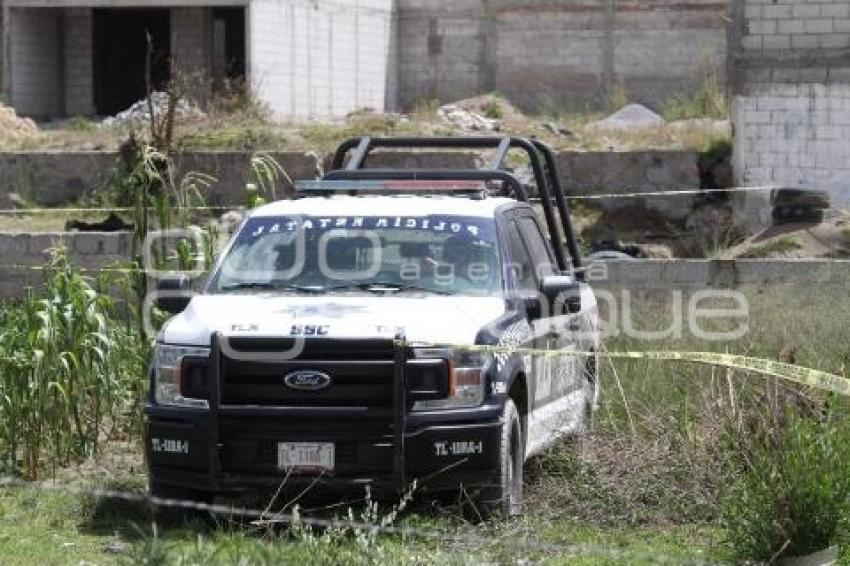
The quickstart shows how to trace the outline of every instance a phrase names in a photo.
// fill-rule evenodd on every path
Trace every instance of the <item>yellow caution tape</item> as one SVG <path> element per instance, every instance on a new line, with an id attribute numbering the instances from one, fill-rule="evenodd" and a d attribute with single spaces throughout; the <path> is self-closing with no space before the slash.
<path id="1" fill-rule="evenodd" d="M 843 395 L 850 396 L 850 380 L 835 374 L 802 366 L 766 359 L 726 353 L 674 351 L 661 350 L 653 351 L 614 351 L 592 352 L 553 350 L 505 346 L 454 344 L 422 344 L 416 341 L 415 345 L 433 348 L 448 348 L 460 351 L 469 351 L 499 354 L 513 354 L 552 357 L 577 356 L 598 356 L 613 359 L 639 359 L 663 361 L 681 361 L 744 370 L 782 379 L 818 389 Z M 397 341 L 398 344 L 410 346 L 414 344 Z"/>

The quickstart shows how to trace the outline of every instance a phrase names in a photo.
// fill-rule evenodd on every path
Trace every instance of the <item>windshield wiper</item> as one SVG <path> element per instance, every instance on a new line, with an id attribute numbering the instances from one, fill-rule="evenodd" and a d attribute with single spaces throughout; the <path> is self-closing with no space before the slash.
<path id="1" fill-rule="evenodd" d="M 333 291 L 353 289 L 366 291 L 376 293 L 383 293 L 388 292 L 393 293 L 409 291 L 430 293 L 441 295 L 452 295 L 453 293 L 447 290 L 434 289 L 410 284 L 406 284 L 394 282 L 385 282 L 375 281 L 373 282 L 355 282 L 328 287 L 323 290 L 328 291 Z"/>
<path id="2" fill-rule="evenodd" d="M 324 291 L 324 287 L 318 286 L 311 286 L 284 284 L 265 281 L 250 281 L 246 282 L 241 282 L 225 285 L 220 288 L 220 291 L 249 290 L 253 289 L 262 290 L 273 290 L 290 291 L 308 293 L 320 293 Z"/>

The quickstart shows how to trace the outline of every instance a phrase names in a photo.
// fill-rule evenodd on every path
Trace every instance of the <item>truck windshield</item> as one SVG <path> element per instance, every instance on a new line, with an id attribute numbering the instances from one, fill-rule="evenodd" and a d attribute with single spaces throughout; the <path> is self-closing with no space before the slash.
<path id="1" fill-rule="evenodd" d="M 251 218 L 243 226 L 207 288 L 210 293 L 246 292 L 340 293 L 396 293 L 419 292 L 438 294 L 487 296 L 502 293 L 500 263 L 493 219 L 450 215 L 423 216 L 288 216 Z"/>

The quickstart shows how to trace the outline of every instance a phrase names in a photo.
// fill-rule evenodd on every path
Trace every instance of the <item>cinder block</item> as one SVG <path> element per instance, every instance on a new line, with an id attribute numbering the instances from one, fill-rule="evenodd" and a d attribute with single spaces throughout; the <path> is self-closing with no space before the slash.
<path id="1" fill-rule="evenodd" d="M 809 68 L 805 69 L 800 69 L 799 80 L 805 82 L 812 82 L 825 83 L 827 80 L 827 68 Z"/>
<path id="2" fill-rule="evenodd" d="M 791 19 L 789 20 L 784 20 L 778 21 L 777 30 L 780 33 L 787 34 L 804 33 L 804 20 L 799 20 Z"/>
<path id="3" fill-rule="evenodd" d="M 793 10 L 794 7 L 790 5 L 776 4 L 762 6 L 762 13 L 764 18 L 777 19 L 786 19 L 790 18 L 794 15 Z"/>
<path id="4" fill-rule="evenodd" d="M 56 248 L 62 246 L 67 246 L 67 242 L 65 238 L 66 233 L 57 232 L 53 233 L 35 233 L 30 235 L 29 240 L 29 247 L 28 251 L 30 256 L 45 256 L 49 255 L 49 249 Z"/>
<path id="5" fill-rule="evenodd" d="M 823 4 L 820 9 L 821 17 L 828 18 L 847 18 L 850 14 L 850 6 L 844 1 L 840 2 L 836 2 L 829 4 Z"/>
<path id="6" fill-rule="evenodd" d="M 764 19 L 760 20 L 751 20 L 749 26 L 749 33 L 756 35 L 764 35 L 776 33 L 777 29 L 777 20 L 769 19 Z"/>
<path id="7" fill-rule="evenodd" d="M 821 43 L 822 47 L 836 49 L 850 47 L 850 34 L 844 33 L 829 33 L 821 36 Z"/>
<path id="8" fill-rule="evenodd" d="M 73 244 L 73 251 L 79 254 L 86 255 L 94 255 L 115 256 L 119 254 L 120 248 L 120 234 L 116 233 L 88 232 L 80 232 L 73 235 L 70 239 L 69 245 Z"/>
<path id="9" fill-rule="evenodd" d="M 771 124 L 771 112 L 760 110 L 755 111 L 749 111 L 744 113 L 741 117 L 742 121 L 747 124 Z"/>
<path id="10" fill-rule="evenodd" d="M 29 252 L 29 234 L 21 233 L 2 233 L 0 236 L 0 263 L 6 264 L 18 262 L 22 256 L 26 256 Z"/>
<path id="11" fill-rule="evenodd" d="M 798 2 L 793 5 L 793 17 L 798 18 L 818 18 L 820 15 L 820 5 L 816 4 L 811 4 L 807 2 Z"/>
<path id="12" fill-rule="evenodd" d="M 766 35 L 762 37 L 762 45 L 765 50 L 780 50 L 789 49 L 791 45 L 791 36 L 787 34 L 774 34 L 770 35 Z"/>
<path id="13" fill-rule="evenodd" d="M 820 47 L 820 39 L 818 35 L 806 34 L 808 35 L 793 35 L 791 38 L 793 48 L 804 49 L 812 49 Z"/>
<path id="14" fill-rule="evenodd" d="M 821 34 L 825 34 L 832 33 L 834 29 L 832 19 L 807 19 L 804 23 L 804 28 L 806 33 Z"/>

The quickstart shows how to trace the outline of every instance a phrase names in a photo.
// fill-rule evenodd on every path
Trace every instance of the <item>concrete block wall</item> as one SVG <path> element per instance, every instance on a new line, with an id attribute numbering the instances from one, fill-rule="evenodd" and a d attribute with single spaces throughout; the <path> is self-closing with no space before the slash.
<path id="1" fill-rule="evenodd" d="M 733 97 L 734 149 L 733 162 L 737 184 L 744 186 L 769 186 L 829 190 L 833 204 L 847 205 L 850 201 L 849 151 L 847 130 L 850 120 L 850 0 L 733 0 L 731 13 L 734 19 L 730 41 L 729 65 Z"/>
<path id="2" fill-rule="evenodd" d="M 530 2 L 522 0 L 434 0 L 426 3 L 415 0 L 398 0 L 399 67 L 399 97 L 402 108 L 430 98 L 448 101 L 495 90 L 503 93 L 520 106 L 532 110 L 543 108 L 580 109 L 603 100 L 613 86 L 622 84 L 635 99 L 658 106 L 674 92 L 696 88 L 708 68 L 722 70 L 726 44 L 726 2 L 722 0 L 700 0 L 684 3 L 667 0 L 582 0 L 574 2 Z"/>
<path id="3" fill-rule="evenodd" d="M 749 93 L 737 96 L 733 105 L 735 129 L 734 159 L 738 181 L 745 186 L 768 186 L 830 190 L 832 205 L 850 205 L 850 84 L 829 84 L 807 83 L 797 84 L 777 83 L 762 86 Z"/>
<path id="4" fill-rule="evenodd" d="M 61 10 L 51 8 L 27 9 L 11 8 L 9 12 L 7 36 L 8 53 L 7 60 L 14 60 L 15 64 L 8 69 L 6 74 L 8 81 L 7 91 L 12 104 L 20 114 L 41 117 L 56 116 L 62 112 L 61 79 L 61 62 L 59 58 L 61 31 Z"/>
<path id="5" fill-rule="evenodd" d="M 92 12 L 90 8 L 67 8 L 64 14 L 64 35 L 65 111 L 66 115 L 90 115 L 95 113 L 93 91 L 93 23 Z"/>
<path id="6" fill-rule="evenodd" d="M 393 0 L 365 0 L 355 3 L 336 1 L 313 2 L 308 0 L 254 0 L 249 6 L 249 74 L 251 83 L 261 99 L 265 100 L 278 118 L 342 116 L 356 109 L 367 107 L 382 110 L 392 105 L 387 96 L 392 74 L 389 68 L 389 48 L 392 38 Z"/>
<path id="7" fill-rule="evenodd" d="M 6 84 L 7 80 L 5 74 L 5 70 L 7 66 L 6 56 L 7 54 L 5 28 L 6 30 L 7 12 L 6 14 L 7 8 L 3 0 L 0 0 L 0 96 L 4 101 L 7 96 Z"/>
<path id="8" fill-rule="evenodd" d="M 568 194 L 579 195 L 625 192 L 647 192 L 700 189 L 697 153 L 685 151 L 640 151 L 636 152 L 561 152 L 556 155 L 557 164 Z M 0 194 L 16 192 L 31 202 L 46 205 L 60 205 L 108 184 L 119 157 L 115 152 L 83 151 L 74 152 L 20 151 L 0 153 Z M 174 157 L 178 176 L 189 171 L 198 171 L 211 175 L 217 179 L 205 193 L 210 204 L 242 204 L 251 153 L 218 151 L 214 152 L 185 152 Z M 379 168 L 421 168 L 452 169 L 477 167 L 481 154 L 466 152 L 434 152 L 415 154 L 400 152 L 380 152 L 369 158 L 369 166 Z M 608 199 L 597 201 L 600 205 L 613 208 L 623 205 L 639 204 L 655 209 L 673 219 L 679 219 L 690 213 L 696 195 L 671 197 L 646 197 L 638 199 Z M 326 169 L 330 167 L 329 157 L 320 161 L 315 155 L 293 152 L 272 153 L 292 179 L 313 179 L 320 164 Z M 286 195 L 290 187 L 282 185 L 278 198 Z"/>
<path id="9" fill-rule="evenodd" d="M 119 162 L 117 152 L 101 151 L 51 152 L 47 151 L 0 152 L 0 196 L 14 191 L 31 203 L 48 206 L 63 204 L 108 185 Z M 198 171 L 211 175 L 217 179 L 204 193 L 210 205 L 229 204 L 242 204 L 244 200 L 244 191 L 251 154 L 240 152 L 186 152 L 175 157 L 178 180 L 185 172 Z M 304 179 L 315 178 L 318 162 L 316 156 L 293 152 L 271 153 L 293 179 Z M 280 198 L 291 188 L 282 183 Z"/>
<path id="10" fill-rule="evenodd" d="M 0 299 L 14 299 L 23 297 L 27 287 L 36 288 L 42 284 L 44 273 L 43 269 L 50 256 L 50 249 L 60 245 L 65 246 L 72 265 L 86 271 L 87 275 L 96 275 L 98 269 L 123 261 L 127 261 L 131 257 L 132 235 L 128 232 L 76 232 L 14 233 L 0 232 Z"/>
<path id="11" fill-rule="evenodd" d="M 744 10 L 744 27 L 743 45 L 746 50 L 766 52 L 785 51 L 815 51 L 821 49 L 838 49 L 850 47 L 850 5 L 844 0 L 822 0 L 810 1 L 788 0 L 747 0 Z"/>

